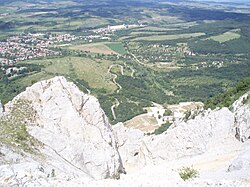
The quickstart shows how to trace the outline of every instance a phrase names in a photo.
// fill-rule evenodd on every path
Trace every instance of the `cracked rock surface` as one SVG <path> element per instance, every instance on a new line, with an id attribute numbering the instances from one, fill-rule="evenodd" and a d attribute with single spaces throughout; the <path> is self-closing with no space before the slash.
<path id="1" fill-rule="evenodd" d="M 3 107 L 4 111 L 0 109 L 0 186 L 53 186 L 106 187 L 148 187 L 157 186 L 162 187 L 169 186 L 174 187 L 201 186 L 208 187 L 221 186 L 229 187 L 250 186 L 250 156 L 250 128 L 249 124 L 250 116 L 250 105 L 245 103 L 249 97 L 250 91 L 234 103 L 231 111 L 227 108 L 212 110 L 204 110 L 193 119 L 175 122 L 167 131 L 159 135 L 146 135 L 139 130 L 128 128 L 121 123 L 111 126 L 98 101 L 95 97 L 82 93 L 73 83 L 69 82 L 63 77 L 59 76 L 46 81 L 39 82 L 28 88 Z M 179 172 L 182 167 L 194 167 L 199 173 L 198 177 L 185 181 L 180 178 Z"/>
<path id="2" fill-rule="evenodd" d="M 38 140 L 43 145 L 39 147 L 39 152 L 43 155 L 45 162 L 53 168 L 55 173 L 68 173 L 72 176 L 77 175 L 83 175 L 93 179 L 118 178 L 123 168 L 119 153 L 116 147 L 116 142 L 110 125 L 106 116 L 101 108 L 97 99 L 82 92 L 72 83 L 68 82 L 64 77 L 56 77 L 49 80 L 39 82 L 28 88 L 16 97 L 9 103 L 5 106 L 6 114 L 10 113 L 13 108 L 15 102 L 19 100 L 28 100 L 35 113 L 35 122 L 27 124 L 27 130 L 29 134 Z"/>

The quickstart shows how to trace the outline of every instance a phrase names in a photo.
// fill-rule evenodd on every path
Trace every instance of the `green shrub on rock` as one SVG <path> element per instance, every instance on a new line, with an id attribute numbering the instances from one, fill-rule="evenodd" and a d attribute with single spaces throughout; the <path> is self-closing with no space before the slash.
<path id="1" fill-rule="evenodd" d="M 192 167 L 184 167 L 180 169 L 179 172 L 180 177 L 185 181 L 186 180 L 193 178 L 198 177 L 199 173 L 199 172 Z"/>

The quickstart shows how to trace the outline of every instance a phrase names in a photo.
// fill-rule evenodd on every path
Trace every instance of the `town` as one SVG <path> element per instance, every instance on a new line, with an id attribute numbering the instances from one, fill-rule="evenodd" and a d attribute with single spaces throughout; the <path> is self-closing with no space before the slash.
<path id="1" fill-rule="evenodd" d="M 83 41 L 88 43 L 92 42 L 96 39 L 103 40 L 111 40 L 110 35 L 111 36 L 113 32 L 124 29 L 138 27 L 143 27 L 140 25 L 126 25 L 124 24 L 122 25 L 109 26 L 93 30 L 90 35 L 84 36 L 78 36 L 71 34 L 59 34 L 37 33 L 23 33 L 18 36 L 14 36 L 9 38 L 4 41 L 0 41 L 0 66 L 12 66 L 18 62 L 31 59 L 52 56 L 58 56 L 63 54 L 58 48 L 58 44 L 66 44 L 75 41 Z"/>

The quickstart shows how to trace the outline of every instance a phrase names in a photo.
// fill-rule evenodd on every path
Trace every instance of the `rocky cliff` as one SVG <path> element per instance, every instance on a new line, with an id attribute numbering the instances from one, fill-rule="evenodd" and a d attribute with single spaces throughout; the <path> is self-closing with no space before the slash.
<path id="1" fill-rule="evenodd" d="M 250 139 L 250 105 L 249 101 L 250 95 L 250 91 L 239 98 L 233 105 L 233 111 L 235 115 L 235 122 L 236 138 L 241 141 L 244 142 Z"/>
<path id="2" fill-rule="evenodd" d="M 1 152 L 4 157 L 11 152 L 26 152 L 33 153 L 35 162 L 37 163 L 37 168 L 41 166 L 46 175 L 68 176 L 84 176 L 95 179 L 114 178 L 119 178 L 120 173 L 123 172 L 123 168 L 119 153 L 118 153 L 115 139 L 110 125 L 96 98 L 83 93 L 72 83 L 67 82 L 64 77 L 56 77 L 50 80 L 39 82 L 28 88 L 24 92 L 20 94 L 5 106 L 5 112 L 2 120 L 5 127 L 1 128 L 10 128 L 6 125 L 19 127 L 21 125 L 23 129 L 15 132 L 20 134 L 14 139 L 3 137 L 8 135 L 1 134 L 1 138 L 6 142 L 9 148 L 6 148 Z M 32 170 L 29 164 L 23 166 L 23 170 Z M 19 169 L 14 166 L 13 173 L 19 173 Z M 26 161 L 29 156 L 25 156 L 20 158 Z M 21 136 L 29 136 L 29 139 L 27 139 Z M 14 163 L 19 163 L 21 159 L 17 159 L 18 161 Z M 49 168 L 47 172 L 45 168 Z M 5 150 L 10 148 L 11 150 Z"/>
<path id="3" fill-rule="evenodd" d="M 128 128 L 121 123 L 111 127 L 106 116 L 100 106 L 97 99 L 92 96 L 82 93 L 73 83 L 69 82 L 63 77 L 56 77 L 49 80 L 39 82 L 28 88 L 7 104 L 0 120 L 0 186 L 114 186 L 219 186 L 250 186 L 249 133 L 250 108 L 247 100 L 250 93 L 246 94 L 234 103 L 232 111 L 226 108 L 203 111 L 193 119 L 174 123 L 166 132 L 160 135 L 147 136 L 139 130 Z M 199 171 L 199 177 L 188 181 L 183 181 L 179 174 L 181 167 L 193 167 Z"/>

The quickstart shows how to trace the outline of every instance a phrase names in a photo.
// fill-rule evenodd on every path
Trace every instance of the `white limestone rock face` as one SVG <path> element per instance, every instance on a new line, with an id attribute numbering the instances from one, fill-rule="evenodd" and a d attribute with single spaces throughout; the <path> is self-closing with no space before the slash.
<path id="1" fill-rule="evenodd" d="M 121 159 L 116 147 L 116 142 L 110 125 L 106 116 L 100 106 L 97 99 L 92 96 L 87 95 L 81 92 L 74 84 L 69 82 L 63 77 L 56 77 L 49 80 L 39 82 L 28 88 L 23 92 L 13 99 L 14 100 L 6 105 L 6 113 L 12 110 L 13 103 L 19 100 L 29 100 L 36 114 L 36 121 L 31 124 L 27 124 L 28 132 L 35 138 L 43 144 L 43 148 L 40 151 L 47 157 L 47 161 L 53 163 L 60 169 L 60 167 L 60 163 L 55 162 L 55 157 L 68 165 L 70 165 L 74 168 L 87 174 L 95 179 L 114 178 L 118 178 L 120 173 L 123 169 Z M 67 167 L 61 169 L 62 170 L 66 169 Z"/>
<path id="2" fill-rule="evenodd" d="M 250 92 L 248 92 L 241 97 L 233 104 L 233 108 L 235 116 L 235 124 L 236 138 L 241 141 L 244 142 L 250 139 L 250 106 L 248 103 L 244 103 L 250 96 Z"/>
<path id="3" fill-rule="evenodd" d="M 192 156 L 202 154 L 213 149 L 219 148 L 218 144 L 222 144 L 227 138 L 231 138 L 233 135 L 232 130 L 234 122 L 234 118 L 233 113 L 226 108 L 223 108 L 217 111 L 204 111 L 207 113 L 198 115 L 195 119 L 186 122 L 182 122 L 174 127 L 169 129 L 164 133 L 158 136 L 153 136 L 147 140 L 147 144 L 150 151 L 153 155 L 153 158 L 159 158 L 165 160 L 172 160 L 184 157 Z M 216 150 L 219 152 L 221 150 Z"/>
<path id="4" fill-rule="evenodd" d="M 93 183 L 90 183 L 89 186 L 102 187 L 155 187 L 186 187 L 186 186 L 185 182 L 181 179 L 178 173 L 174 171 L 163 165 L 152 165 L 150 164 L 133 172 L 125 175 L 121 175 L 121 176 L 120 180 L 111 180 L 93 181 Z"/>
<path id="5" fill-rule="evenodd" d="M 122 123 L 119 123 L 113 126 L 113 128 L 114 134 L 117 141 L 118 149 L 119 152 L 124 165 L 125 169 L 129 169 L 138 168 L 142 167 L 152 162 L 152 159 L 151 154 L 148 150 L 146 145 L 144 141 L 144 133 L 138 129 L 134 129 L 125 127 Z"/>
<path id="6" fill-rule="evenodd" d="M 237 158 L 235 158 L 229 166 L 228 169 L 229 172 L 238 171 L 242 170 L 241 171 L 244 172 L 243 170 L 246 170 L 247 171 L 247 175 L 249 176 L 250 168 L 250 141 L 247 141 L 244 145 L 244 149 L 243 147 L 242 151 Z"/>

